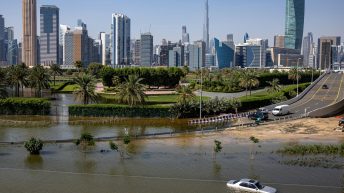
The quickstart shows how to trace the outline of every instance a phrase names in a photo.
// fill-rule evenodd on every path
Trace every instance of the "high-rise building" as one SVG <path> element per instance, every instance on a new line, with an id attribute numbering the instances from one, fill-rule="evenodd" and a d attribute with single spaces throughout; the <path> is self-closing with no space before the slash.
<path id="1" fill-rule="evenodd" d="M 299 50 L 293 49 L 284 48 L 276 47 L 272 47 L 268 49 L 270 54 L 270 56 L 269 60 L 271 60 L 271 66 L 276 67 L 274 68 L 285 67 L 290 67 L 297 66 L 298 61 L 299 62 L 299 66 L 302 66 L 302 63 L 300 63 L 304 61 L 300 61 L 302 57 L 302 55 L 300 55 Z"/>
<path id="2" fill-rule="evenodd" d="M 313 34 L 311 32 L 304 38 L 303 43 L 303 51 L 302 53 L 304 57 L 304 62 L 303 60 L 304 67 L 311 68 L 315 68 L 314 57 L 315 57 L 314 52 L 314 47 Z"/>
<path id="3" fill-rule="evenodd" d="M 169 52 L 169 67 L 182 67 L 184 64 L 184 46 L 180 45 L 180 46 L 175 47 L 171 50 Z"/>
<path id="4" fill-rule="evenodd" d="M 44 65 L 48 66 L 54 64 L 58 64 L 59 62 L 59 35 L 60 37 L 59 30 L 60 26 L 59 21 L 59 8 L 53 5 L 43 5 L 40 9 L 40 52 L 41 64 Z"/>
<path id="5" fill-rule="evenodd" d="M 341 41 L 341 37 L 330 36 L 328 37 L 320 37 L 318 40 L 318 55 L 317 60 L 318 58 L 317 65 L 318 63 L 318 68 L 323 70 L 325 69 L 329 69 L 333 63 L 333 60 L 332 55 L 333 57 L 332 50 L 332 46 L 339 46 Z"/>
<path id="6" fill-rule="evenodd" d="M 141 65 L 141 40 L 139 39 L 137 40 L 135 40 L 134 47 L 134 65 Z"/>
<path id="7" fill-rule="evenodd" d="M 260 46 L 260 58 L 259 56 L 260 60 L 260 68 L 262 68 L 266 67 L 266 56 L 267 52 L 266 51 L 268 47 L 268 40 L 266 39 L 262 39 L 256 38 L 258 39 L 250 39 L 246 41 L 248 44 L 253 45 Z"/>
<path id="8" fill-rule="evenodd" d="M 5 50 L 5 57 L 8 65 L 13 65 L 18 64 L 18 43 L 16 39 L 14 39 L 14 28 L 12 27 L 9 27 L 5 28 Z"/>
<path id="9" fill-rule="evenodd" d="M 36 4 L 36 0 L 22 0 L 22 4 L 23 4 L 22 8 L 23 28 L 22 57 L 22 62 L 26 64 L 28 66 L 33 66 L 37 64 L 37 54 L 38 56 L 37 49 L 38 49 L 37 44 L 37 21 Z"/>
<path id="10" fill-rule="evenodd" d="M 295 49 L 299 50 L 301 52 L 302 43 L 303 37 L 304 26 L 305 4 L 305 0 L 286 0 L 286 13 L 285 34 L 285 46 L 286 48 Z"/>
<path id="11" fill-rule="evenodd" d="M 228 34 L 225 42 L 224 40 L 223 43 L 230 47 L 231 49 L 235 50 L 235 45 L 233 37 L 233 34 Z"/>
<path id="12" fill-rule="evenodd" d="M 65 25 L 60 25 L 59 38 L 59 64 L 61 65 L 65 65 L 65 58 L 66 52 L 65 37 L 67 32 L 70 32 L 71 28 L 69 26 Z"/>
<path id="13" fill-rule="evenodd" d="M 206 0 L 205 5 L 205 17 L 203 31 L 203 41 L 205 42 L 206 46 L 206 52 L 208 53 L 210 51 L 209 40 L 209 5 L 208 0 Z"/>
<path id="14" fill-rule="evenodd" d="M 143 33 L 145 34 L 141 34 L 141 38 L 140 55 L 140 61 L 142 66 L 144 66 L 148 67 L 152 66 L 153 62 L 153 35 L 152 37 L 151 33 Z"/>
<path id="15" fill-rule="evenodd" d="M 275 35 L 274 38 L 274 47 L 284 48 L 285 46 L 285 35 Z"/>
<path id="16" fill-rule="evenodd" d="M 206 52 L 205 46 L 205 42 L 201 41 L 197 41 L 193 43 L 195 44 L 190 44 L 188 45 L 189 55 L 189 68 L 191 71 L 195 71 L 200 69 L 205 66 L 205 54 L 206 56 L 205 50 Z"/>
<path id="17" fill-rule="evenodd" d="M 242 44 L 236 45 L 236 54 L 235 58 L 236 66 L 238 66 L 248 68 L 260 68 L 264 67 L 262 63 L 261 54 L 261 46 L 257 45 L 247 44 L 249 43 L 246 43 Z"/>
<path id="18" fill-rule="evenodd" d="M 130 37 L 131 23 L 130 18 L 122 14 L 114 13 L 116 14 L 112 14 L 112 22 L 111 43 L 112 49 L 111 51 L 112 55 L 111 59 L 111 63 L 113 67 L 121 65 L 129 65 L 130 63 L 130 44 L 131 40 Z"/>
<path id="19" fill-rule="evenodd" d="M 189 33 L 187 33 L 187 29 L 186 26 L 182 26 L 182 42 L 183 44 L 191 42 L 190 41 Z"/>
<path id="20" fill-rule="evenodd" d="M 0 16 L 0 61 L 5 61 L 6 59 L 5 42 L 5 20 L 3 16 L 1 14 Z"/>
<path id="21" fill-rule="evenodd" d="M 230 68 L 234 66 L 234 51 L 231 47 L 224 43 L 219 41 L 217 38 L 214 38 L 214 42 L 215 58 L 215 66 L 219 68 L 220 69 L 226 68 Z"/>
<path id="22" fill-rule="evenodd" d="M 215 66 L 215 56 L 212 54 L 206 54 L 205 57 L 206 58 L 205 61 L 205 67 L 211 67 Z"/>
<path id="23" fill-rule="evenodd" d="M 104 65 L 110 64 L 111 63 L 110 56 L 110 49 L 111 51 L 110 44 L 110 35 L 105 33 L 106 32 L 102 32 L 100 33 L 101 47 L 101 63 Z"/>
<path id="24" fill-rule="evenodd" d="M 245 33 L 244 38 L 244 43 L 246 43 L 249 38 L 250 40 L 249 34 L 247 33 Z"/>
<path id="25" fill-rule="evenodd" d="M 64 34 L 64 36 L 63 59 L 63 64 L 64 66 L 68 66 L 68 68 L 72 68 L 74 65 L 74 49 L 73 32 L 69 30 Z"/>
<path id="26" fill-rule="evenodd" d="M 169 54 L 171 50 L 174 50 L 172 49 L 178 45 L 175 43 L 168 42 L 168 43 L 163 41 L 162 43 L 163 43 L 160 47 L 159 60 L 158 62 L 160 66 L 169 66 Z"/>

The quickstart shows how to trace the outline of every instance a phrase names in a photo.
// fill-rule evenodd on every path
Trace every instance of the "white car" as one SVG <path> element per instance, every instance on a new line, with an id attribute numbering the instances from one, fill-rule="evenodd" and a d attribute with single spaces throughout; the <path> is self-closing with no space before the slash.
<path id="1" fill-rule="evenodd" d="M 283 105 L 275 107 L 272 111 L 272 114 L 276 116 L 281 116 L 289 114 L 289 105 Z"/>
<path id="2" fill-rule="evenodd" d="M 241 191 L 245 191 L 259 193 L 276 193 L 277 191 L 276 189 L 268 186 L 264 186 L 260 184 L 260 182 L 256 180 L 246 179 L 242 179 L 240 180 L 231 180 L 227 183 L 227 187 L 237 190 Z"/>

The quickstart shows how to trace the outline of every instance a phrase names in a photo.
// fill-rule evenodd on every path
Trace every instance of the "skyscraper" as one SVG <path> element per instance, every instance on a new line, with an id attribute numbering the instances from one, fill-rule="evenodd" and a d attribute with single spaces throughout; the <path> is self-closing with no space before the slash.
<path id="1" fill-rule="evenodd" d="M 244 43 L 246 43 L 249 38 L 250 40 L 249 34 L 247 33 L 245 33 L 244 38 Z"/>
<path id="2" fill-rule="evenodd" d="M 286 48 L 295 49 L 299 50 L 301 52 L 302 43 L 304 27 L 305 2 L 305 0 L 286 0 L 286 13 L 285 34 L 285 46 Z"/>
<path id="3" fill-rule="evenodd" d="M 274 38 L 274 47 L 283 48 L 285 47 L 285 36 L 283 35 L 275 35 Z"/>
<path id="4" fill-rule="evenodd" d="M 316 67 L 314 65 L 314 53 L 313 55 L 314 47 L 313 35 L 311 32 L 304 38 L 303 45 L 303 51 L 302 53 L 304 57 L 304 63 L 303 61 L 304 67 L 308 67 L 312 68 Z"/>
<path id="5" fill-rule="evenodd" d="M 53 5 L 43 5 L 40 9 L 40 44 L 40 52 L 41 64 L 46 66 L 59 63 L 59 30 L 60 26 L 59 21 L 59 8 Z"/>
<path id="6" fill-rule="evenodd" d="M 268 40 L 266 39 L 262 39 L 256 38 L 258 39 L 251 39 L 247 40 L 247 43 L 251 45 L 260 46 L 260 68 L 264 68 L 266 65 L 266 57 L 267 51 L 266 53 L 268 46 Z"/>
<path id="7" fill-rule="evenodd" d="M 111 64 L 110 63 L 110 35 L 105 33 L 106 32 L 102 32 L 100 33 L 101 47 L 101 60 L 103 65 Z"/>
<path id="8" fill-rule="evenodd" d="M 153 63 L 153 36 L 150 34 L 152 33 L 143 33 L 145 34 L 141 34 L 141 40 L 140 53 L 140 57 L 141 65 L 143 66 L 150 67 Z"/>
<path id="9" fill-rule="evenodd" d="M 5 35 L 4 31 L 5 33 L 5 21 L 3 16 L 1 14 L 0 17 L 0 61 L 5 61 Z"/>
<path id="10" fill-rule="evenodd" d="M 114 13 L 116 14 L 112 14 L 112 25 L 111 40 L 112 52 L 111 63 L 113 67 L 120 65 L 129 65 L 130 63 L 130 47 L 131 37 L 130 39 L 131 22 L 130 18 L 122 14 Z"/>
<path id="11" fill-rule="evenodd" d="M 59 34 L 60 34 L 59 39 L 59 55 L 60 59 L 59 64 L 61 65 L 65 65 L 66 46 L 65 44 L 66 44 L 65 38 L 68 31 L 69 33 L 71 29 L 69 26 L 65 25 L 60 25 L 60 29 Z"/>
<path id="12" fill-rule="evenodd" d="M 214 38 L 215 50 L 215 66 L 216 66 L 220 69 L 233 67 L 234 59 L 234 51 L 231 47 L 224 43 L 219 41 L 217 38 Z"/>
<path id="13" fill-rule="evenodd" d="M 318 62 L 318 68 L 323 70 L 326 69 L 330 68 L 333 63 L 332 45 L 333 46 L 338 46 L 340 45 L 341 37 L 330 36 L 328 37 L 320 37 L 318 40 L 318 58 L 317 56 Z"/>
<path id="14" fill-rule="evenodd" d="M 206 46 L 206 52 L 208 53 L 210 51 L 209 48 L 210 47 L 209 44 L 209 7 L 208 0 L 206 0 L 205 5 L 205 19 L 204 23 L 203 36 L 203 41 L 205 42 Z"/>
<path id="15" fill-rule="evenodd" d="M 22 8 L 23 26 L 22 50 L 22 62 L 26 64 L 28 66 L 33 66 L 37 64 L 37 23 L 36 18 L 37 20 L 36 9 L 36 0 L 22 0 L 22 4 L 23 4 Z"/>
<path id="16" fill-rule="evenodd" d="M 202 41 L 197 41 L 192 44 L 188 45 L 189 53 L 189 68 L 191 71 L 195 71 L 200 69 L 205 66 L 205 47 L 205 43 Z"/>
<path id="17" fill-rule="evenodd" d="M 190 42 L 189 33 L 187 33 L 187 29 L 186 26 L 182 26 L 182 42 L 183 44 L 188 43 Z"/>

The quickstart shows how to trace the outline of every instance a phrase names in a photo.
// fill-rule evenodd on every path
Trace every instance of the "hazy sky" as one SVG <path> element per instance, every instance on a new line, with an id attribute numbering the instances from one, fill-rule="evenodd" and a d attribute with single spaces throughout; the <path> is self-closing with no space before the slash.
<path id="1" fill-rule="evenodd" d="M 111 18 L 111 13 L 122 13 L 131 18 L 132 23 L 131 27 L 132 29 L 131 34 L 132 38 L 138 38 L 140 33 L 149 31 L 153 34 L 155 43 L 160 43 L 162 38 L 174 41 L 181 39 L 181 29 L 182 25 L 186 25 L 192 41 L 202 39 L 204 15 L 204 0 L 38 0 L 37 17 L 39 20 L 39 7 L 42 5 L 57 5 L 60 9 L 60 24 L 66 24 L 72 27 L 76 25 L 77 19 L 81 19 L 87 24 L 90 36 L 96 38 L 101 31 L 110 32 Z M 273 36 L 276 34 L 284 34 L 285 12 L 285 0 L 209 0 L 210 12 L 210 33 L 211 37 L 216 37 L 220 39 L 224 39 L 228 33 L 233 33 L 235 42 L 242 42 L 244 33 L 248 32 L 251 38 L 259 37 L 270 39 L 269 45 L 273 45 Z M 305 33 L 309 32 L 313 32 L 316 38 L 323 35 L 338 35 L 344 37 L 344 0 L 306 0 Z M 0 12 L 5 18 L 5 26 L 15 26 L 15 36 L 20 38 L 22 31 L 21 4 L 22 0 L 0 0 Z"/>

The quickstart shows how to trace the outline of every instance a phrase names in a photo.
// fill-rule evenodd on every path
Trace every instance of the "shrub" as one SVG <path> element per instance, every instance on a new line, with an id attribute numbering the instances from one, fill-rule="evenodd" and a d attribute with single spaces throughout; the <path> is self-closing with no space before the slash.
<path id="1" fill-rule="evenodd" d="M 24 146 L 30 154 L 35 155 L 39 155 L 41 150 L 42 150 L 43 146 L 43 142 L 40 140 L 35 138 L 31 138 L 29 141 L 25 142 Z"/>
<path id="2" fill-rule="evenodd" d="M 50 108 L 51 104 L 47 99 L 35 98 L 8 98 L 4 99 L 0 99 L 0 114 L 5 115 L 46 115 L 50 113 Z"/>
<path id="3" fill-rule="evenodd" d="M 73 105 L 69 106 L 69 115 L 72 116 L 85 116 L 108 117 L 170 117 L 169 108 L 171 107 L 167 106 L 156 106 L 158 105 L 150 106 L 140 106 L 130 107 L 126 105 L 106 104 L 93 104 L 89 105 Z"/>
<path id="4" fill-rule="evenodd" d="M 85 146 L 94 146 L 95 144 L 94 137 L 89 133 L 82 133 L 80 139 L 77 140 L 75 144 L 78 146 L 80 145 Z"/>

